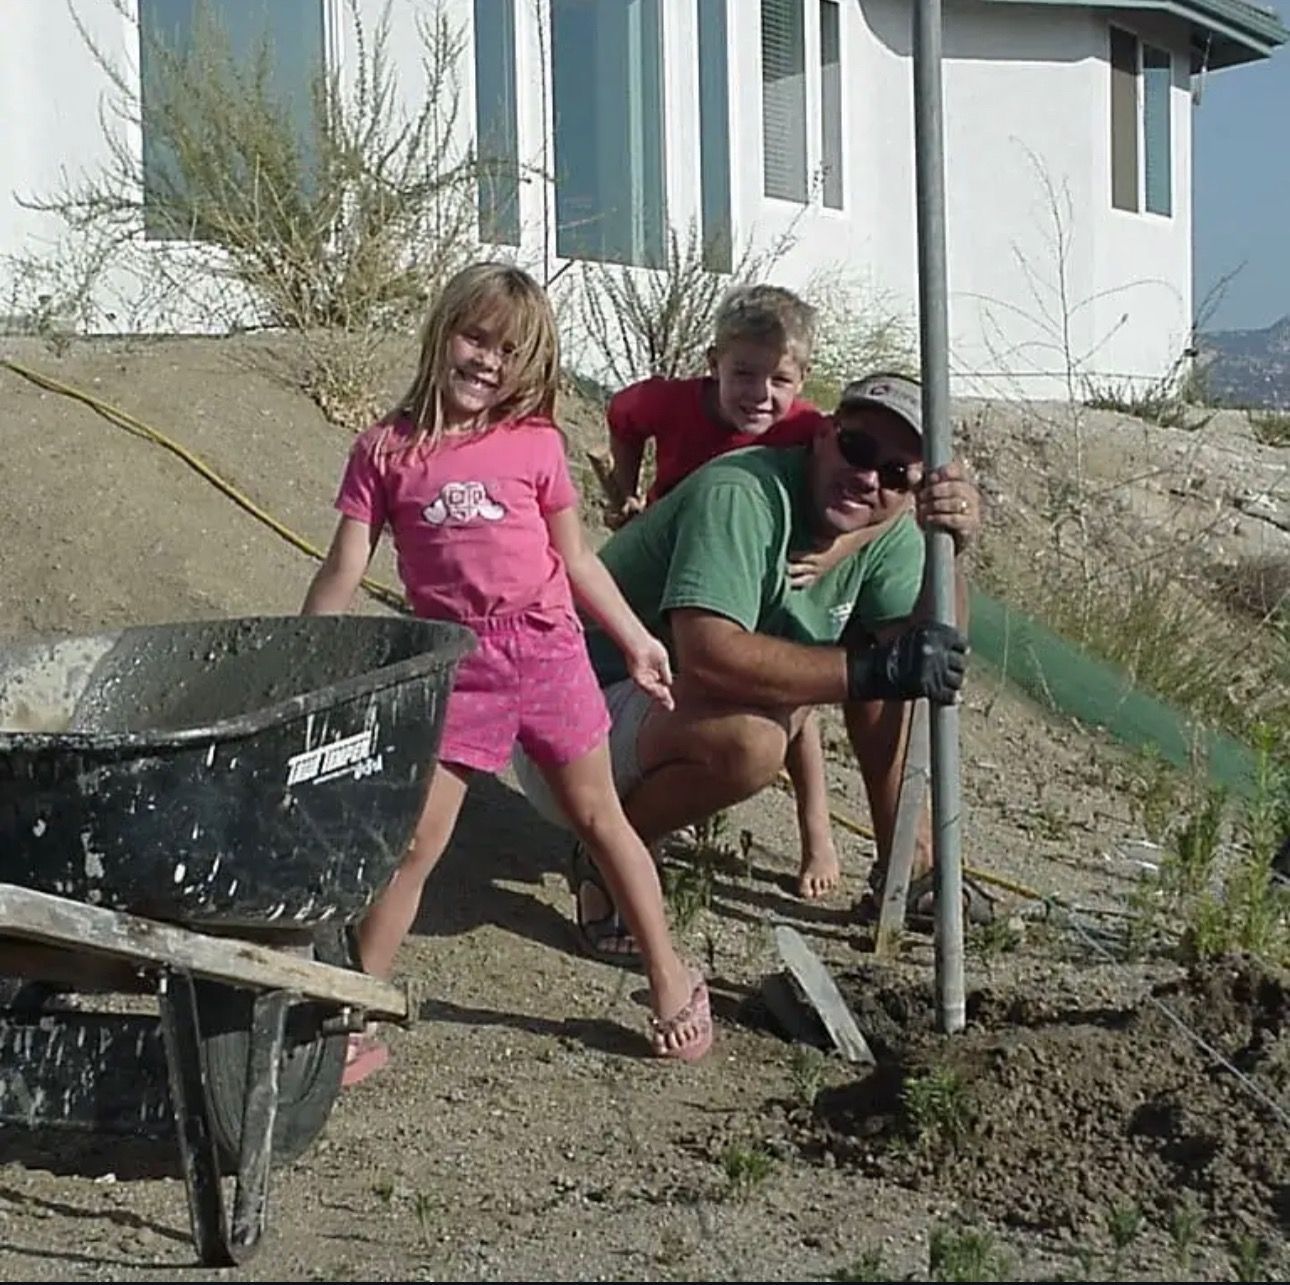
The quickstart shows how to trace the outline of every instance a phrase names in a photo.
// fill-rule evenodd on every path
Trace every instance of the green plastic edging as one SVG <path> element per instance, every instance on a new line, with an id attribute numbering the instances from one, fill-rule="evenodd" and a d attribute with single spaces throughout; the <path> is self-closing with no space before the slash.
<path id="1" fill-rule="evenodd" d="M 1188 767 L 1198 751 L 1214 784 L 1246 797 L 1254 793 L 1255 759 L 1249 748 L 1232 737 L 1201 727 L 1162 701 L 1135 688 L 1127 674 L 1115 666 L 1094 658 L 1041 624 L 974 588 L 971 593 L 969 634 L 974 658 L 979 657 L 1041 704 L 1091 726 L 1100 727 L 1126 744 L 1143 749 L 1155 749 L 1163 759 L 1180 768 Z"/>

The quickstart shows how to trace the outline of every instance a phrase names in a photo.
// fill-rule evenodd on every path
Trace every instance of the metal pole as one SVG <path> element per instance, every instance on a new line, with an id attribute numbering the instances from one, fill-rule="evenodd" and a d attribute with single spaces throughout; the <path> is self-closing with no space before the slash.
<path id="1" fill-rule="evenodd" d="M 913 45 L 919 300 L 925 468 L 941 467 L 952 458 L 948 364 L 948 330 L 942 80 L 942 13 L 940 0 L 914 0 Z M 934 837 L 936 909 L 935 959 L 938 1018 L 941 1031 L 952 1034 L 965 1026 L 960 793 L 959 723 L 957 706 L 933 705 L 931 712 L 931 784 Z M 948 624 L 956 622 L 953 538 L 944 531 L 927 532 L 927 568 L 935 618 Z"/>

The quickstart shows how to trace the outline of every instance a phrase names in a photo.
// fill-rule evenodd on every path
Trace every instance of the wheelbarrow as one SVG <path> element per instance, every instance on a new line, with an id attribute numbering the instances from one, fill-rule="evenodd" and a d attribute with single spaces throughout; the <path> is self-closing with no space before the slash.
<path id="1" fill-rule="evenodd" d="M 469 630 L 445 623 L 371 617 L 255 617 L 126 629 L 100 635 L 28 639 L 0 644 L 0 1125 L 174 1138 L 185 1183 L 194 1243 L 203 1264 L 229 1266 L 249 1259 L 265 1229 L 270 1165 L 296 1159 L 318 1138 L 339 1092 L 348 1034 L 373 1018 L 406 1023 L 415 1015 L 409 991 L 362 974 L 350 948 L 354 925 L 392 875 L 414 832 L 438 749 L 444 710 L 458 661 L 474 645 Z M 155 996 L 155 1003 L 130 998 L 105 1012 L 93 1003 L 117 994 Z M 231 1216 L 224 1178 L 233 1177 Z"/>

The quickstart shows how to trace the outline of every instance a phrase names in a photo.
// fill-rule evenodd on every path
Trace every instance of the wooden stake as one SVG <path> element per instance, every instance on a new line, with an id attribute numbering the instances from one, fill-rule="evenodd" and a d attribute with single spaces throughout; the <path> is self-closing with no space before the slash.
<path id="1" fill-rule="evenodd" d="M 930 777 L 929 709 L 926 699 L 914 702 L 911 725 L 875 943 L 875 954 L 883 959 L 896 955 L 904 927 L 907 901 L 919 823 L 923 814 Z"/>

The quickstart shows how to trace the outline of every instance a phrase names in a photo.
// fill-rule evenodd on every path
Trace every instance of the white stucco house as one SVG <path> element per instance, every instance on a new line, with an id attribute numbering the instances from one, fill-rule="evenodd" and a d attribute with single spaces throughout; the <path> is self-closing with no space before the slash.
<path id="1" fill-rule="evenodd" d="M 917 298 L 910 0 L 440 0 L 463 31 L 462 126 L 516 172 L 481 195 L 480 235 L 552 277 L 571 258 L 648 265 L 661 255 L 667 228 L 701 227 L 712 262 L 793 231 L 775 278 L 799 289 L 820 276 L 852 276 L 911 311 Z M 960 393 L 1006 388 L 1025 397 L 1062 393 L 1071 366 L 1104 382 L 1158 379 L 1189 344 L 1193 317 L 1191 119 L 1207 77 L 1271 55 L 1288 34 L 1272 11 L 1238 0 L 945 0 L 945 95 L 952 376 Z M 52 217 L 24 207 L 18 197 L 51 191 L 63 174 L 90 171 L 105 155 L 100 109 L 109 86 L 70 10 L 106 54 L 140 75 L 139 25 L 165 28 L 181 41 L 199 0 L 5 0 L 0 72 L 0 260 L 58 240 Z M 231 31 L 269 23 L 285 93 L 300 92 L 320 65 L 343 67 L 354 51 L 344 0 L 203 0 Z M 392 52 L 416 84 L 416 21 L 436 0 L 392 0 Z M 377 22 L 386 0 L 353 0 L 361 22 Z M 529 165 L 551 176 L 550 181 L 520 181 Z"/>

